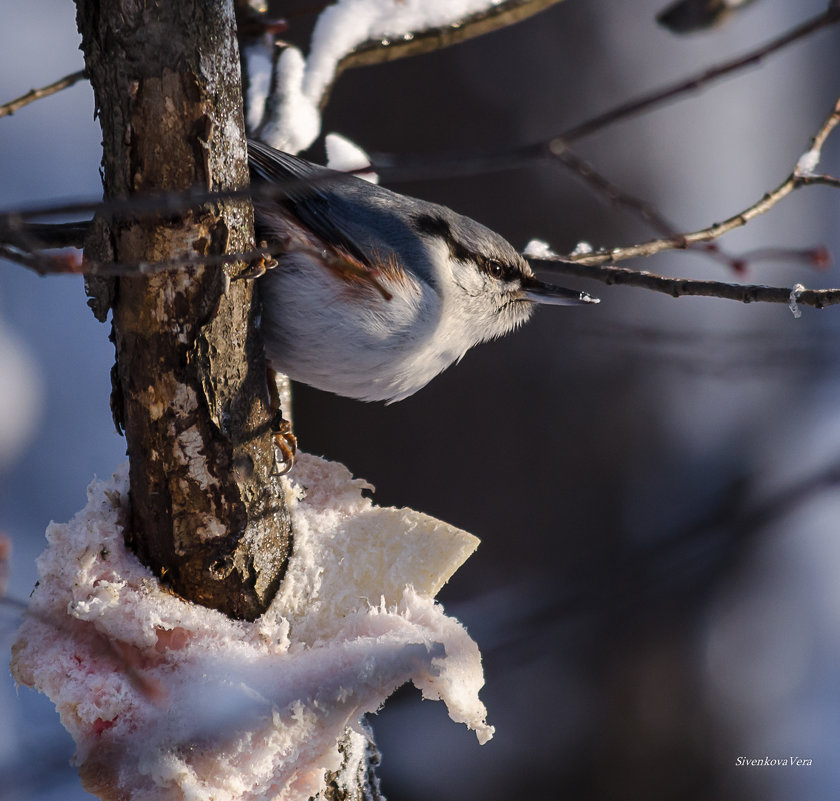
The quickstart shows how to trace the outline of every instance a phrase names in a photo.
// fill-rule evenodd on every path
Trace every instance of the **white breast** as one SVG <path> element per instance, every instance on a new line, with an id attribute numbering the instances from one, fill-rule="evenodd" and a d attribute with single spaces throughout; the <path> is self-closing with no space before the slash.
<path id="1" fill-rule="evenodd" d="M 259 284 L 263 308 L 263 327 L 267 356 L 272 366 L 293 379 L 330 392 L 363 400 L 398 400 L 411 395 L 463 353 L 447 347 L 439 335 L 441 303 L 431 286 L 415 281 L 383 281 L 392 297 L 386 300 L 373 286 L 344 281 L 309 255 L 296 254 L 282 259 L 277 267 L 261 279 Z"/>

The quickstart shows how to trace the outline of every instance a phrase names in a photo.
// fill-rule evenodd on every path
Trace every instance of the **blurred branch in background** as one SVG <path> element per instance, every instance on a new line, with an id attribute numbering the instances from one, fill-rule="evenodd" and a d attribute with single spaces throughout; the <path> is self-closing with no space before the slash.
<path id="1" fill-rule="evenodd" d="M 62 90 L 70 87 L 87 77 L 86 71 L 82 70 L 66 76 L 46 86 L 32 90 L 18 98 L 0 105 L 0 118 L 13 114 L 20 109 L 35 101 L 52 95 Z"/>
<path id="2" fill-rule="evenodd" d="M 704 30 L 721 25 L 730 19 L 732 15 L 750 5 L 755 0 L 678 0 L 672 3 L 657 15 L 657 22 L 674 33 L 683 34 Z"/>
<path id="3" fill-rule="evenodd" d="M 723 78 L 763 62 L 767 57 L 840 21 L 840 1 L 831 0 L 826 11 L 761 46 L 699 73 L 601 113 L 553 137 L 525 145 L 510 148 L 447 154 L 423 155 L 372 153 L 372 168 L 386 178 L 394 180 L 416 180 L 474 174 L 517 167 L 536 159 L 553 157 L 567 151 L 570 145 L 618 122 L 633 117 L 688 94 L 694 93 Z"/>

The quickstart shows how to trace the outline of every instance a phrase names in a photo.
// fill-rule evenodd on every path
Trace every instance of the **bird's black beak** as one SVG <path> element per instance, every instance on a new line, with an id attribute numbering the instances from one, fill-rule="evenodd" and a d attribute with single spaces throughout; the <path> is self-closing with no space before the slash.
<path id="1" fill-rule="evenodd" d="M 600 300 L 583 291 L 573 290 L 544 283 L 533 277 L 527 277 L 522 282 L 522 291 L 525 298 L 534 303 L 546 305 L 569 305 L 598 304 Z"/>

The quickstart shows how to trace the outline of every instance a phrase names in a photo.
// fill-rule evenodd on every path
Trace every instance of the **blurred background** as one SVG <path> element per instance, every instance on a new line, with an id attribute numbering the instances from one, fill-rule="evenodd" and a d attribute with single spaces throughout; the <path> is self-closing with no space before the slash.
<path id="1" fill-rule="evenodd" d="M 486 747 L 410 687 L 399 692 L 372 721 L 383 756 L 380 779 L 391 800 L 529 797 L 592 799 L 828 799 L 840 793 L 840 581 L 840 376 L 840 309 L 805 310 L 797 320 L 784 305 L 747 305 L 705 298 L 680 298 L 559 278 L 603 298 L 598 308 L 543 309 L 521 333 L 479 348 L 412 398 L 391 406 L 358 403 L 299 387 L 293 409 L 302 448 L 340 461 L 375 485 L 377 503 L 421 509 L 478 535 L 483 544 L 440 595 L 448 611 L 462 620 L 483 650 L 487 683 L 482 694 L 497 735 Z M 749 50 L 824 10 L 826 0 L 759 0 L 714 30 L 678 37 L 655 23 L 664 0 L 569 0 L 515 27 L 437 53 L 347 72 L 336 82 L 323 129 L 340 133 L 370 152 L 427 153 L 506 146 L 544 140 L 612 106 Z M 0 266 L 0 528 L 13 542 L 9 593 L 23 600 L 31 590 L 47 522 L 67 520 L 84 505 L 88 481 L 109 475 L 125 456 L 109 414 L 110 329 L 93 320 L 79 278 L 40 278 L 4 261 Z M 648 200 L 685 232 L 706 226 L 750 205 L 787 176 L 838 96 L 839 31 L 830 28 L 715 86 L 585 139 L 576 149 L 619 186 Z M 391 185 L 401 191 L 448 205 L 499 231 L 518 247 L 537 236 L 563 253 L 583 239 L 598 248 L 651 239 L 649 227 L 557 167 L 535 165 L 473 177 Z M 99 135 L 90 87 L 82 84 L 0 120 L 0 208 L 98 196 Z M 0 800 L 88 799 L 68 761 L 74 749 L 46 698 L 14 686 L 6 671 L 0 690 Z M 36 0 L 6 9 L 0 33 L 0 103 L 83 67 L 71 3 Z M 811 187 L 721 242 L 733 254 L 768 247 L 805 248 L 823 244 L 840 255 L 837 191 Z M 697 253 L 672 253 L 632 265 L 669 275 L 815 287 L 840 285 L 836 266 L 823 274 L 795 258 L 750 264 L 746 277 Z M 738 767 L 738 757 L 782 759 L 793 756 L 814 761 L 805 767 Z M 314 16 L 291 16 L 288 38 L 304 42 Z M 840 141 L 824 149 L 824 170 L 840 173 Z M 4 611 L 0 632 L 7 655 L 16 619 Z"/>

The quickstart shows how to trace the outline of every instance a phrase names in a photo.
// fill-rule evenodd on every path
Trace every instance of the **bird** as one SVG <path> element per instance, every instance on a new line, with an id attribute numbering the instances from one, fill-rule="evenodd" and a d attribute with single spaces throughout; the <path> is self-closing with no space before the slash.
<path id="1" fill-rule="evenodd" d="M 276 265 L 258 279 L 266 357 L 270 367 L 294 380 L 339 395 L 366 401 L 394 402 L 410 397 L 476 345 L 503 336 L 525 323 L 538 305 L 592 305 L 599 301 L 585 292 L 546 284 L 537 279 L 527 261 L 499 234 L 448 207 L 398 193 L 350 174 L 328 169 L 251 139 L 248 148 L 257 240 L 273 254 Z"/>
<path id="2" fill-rule="evenodd" d="M 476 345 L 503 336 L 527 322 L 538 305 L 591 305 L 600 302 L 586 292 L 550 285 L 537 279 L 526 259 L 498 233 L 448 207 L 394 192 L 351 174 L 330 170 L 251 138 L 248 150 L 256 235 L 263 256 L 244 270 L 238 278 L 256 278 L 261 311 L 261 327 L 269 372 L 268 388 L 277 457 L 285 473 L 293 466 L 297 444 L 289 422 L 285 419 L 273 374 L 281 373 L 296 381 L 339 395 L 365 401 L 396 402 L 411 396 Z M 91 221 L 27 226 L 23 243 L 36 239 L 51 246 L 82 245 Z"/>

